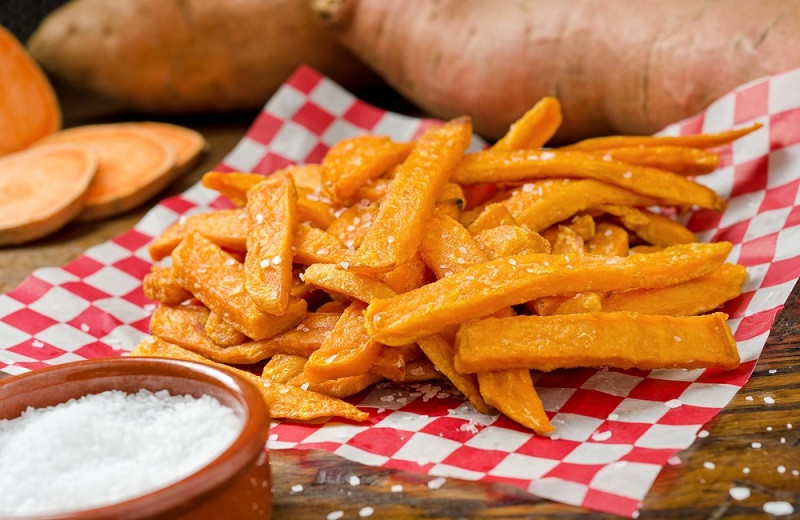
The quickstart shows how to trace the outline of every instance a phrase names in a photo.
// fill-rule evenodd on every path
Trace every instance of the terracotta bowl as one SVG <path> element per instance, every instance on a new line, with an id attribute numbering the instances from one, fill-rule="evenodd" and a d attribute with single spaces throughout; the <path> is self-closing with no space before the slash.
<path id="1" fill-rule="evenodd" d="M 42 369 L 0 381 L 0 420 L 18 417 L 29 405 L 37 408 L 60 404 L 70 399 L 114 389 L 134 393 L 141 389 L 156 391 L 165 389 L 174 394 L 189 394 L 195 397 L 208 394 L 233 410 L 243 421 L 243 430 L 224 452 L 200 470 L 168 486 L 138 497 L 114 504 L 76 512 L 38 516 L 0 516 L 4 519 L 92 520 L 97 519 L 262 519 L 271 517 L 272 501 L 270 468 L 265 447 L 269 424 L 269 415 L 261 396 L 253 385 L 231 372 L 196 363 L 166 359 L 134 357 L 120 357 L 76 362 Z"/>

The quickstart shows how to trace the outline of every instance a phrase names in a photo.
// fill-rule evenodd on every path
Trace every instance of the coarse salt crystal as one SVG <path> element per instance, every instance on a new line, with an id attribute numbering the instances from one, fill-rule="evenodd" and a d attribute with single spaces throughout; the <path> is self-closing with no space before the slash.
<path id="1" fill-rule="evenodd" d="M 633 176 L 633 173 L 629 171 L 627 171 L 622 174 L 622 175 L 624 178 L 629 179 Z"/>
<path id="2" fill-rule="evenodd" d="M 69 400 L 56 406 L 36 409 L 30 407 L 14 420 L 0 420 L 0 468 L 0 514 L 48 515 L 102 506 L 139 496 L 177 481 L 205 466 L 229 446 L 242 430 L 242 422 L 231 409 L 210 396 L 171 395 L 165 390 L 154 392 L 144 390 L 131 394 L 113 390 Z M 43 472 L 47 473 L 47 486 L 41 485 Z M 51 468 L 69 468 L 69 471 L 55 471 Z M 125 439 L 124 450 L 120 446 L 119 439 Z"/>
<path id="3" fill-rule="evenodd" d="M 709 436 L 709 432 L 705 430 L 700 430 L 697 435 L 698 438 L 705 438 Z"/>
<path id="4" fill-rule="evenodd" d="M 262 224 L 264 219 L 264 218 L 263 214 L 260 214 L 260 213 L 255 216 L 255 220 L 257 224 Z"/>
<path id="5" fill-rule="evenodd" d="M 794 512 L 794 508 L 789 502 L 785 501 L 771 501 L 765 503 L 762 508 L 765 512 L 772 515 L 779 516 L 789 515 Z"/>
<path id="6" fill-rule="evenodd" d="M 612 432 L 610 431 L 606 431 L 602 432 L 596 432 L 591 435 L 592 440 L 600 442 L 605 441 L 611 438 L 612 436 Z"/>
<path id="7" fill-rule="evenodd" d="M 753 397 L 751 396 L 746 396 L 745 399 L 747 401 L 753 401 Z"/>
<path id="8" fill-rule="evenodd" d="M 39 340 L 33 340 L 31 344 L 32 344 L 32 346 L 37 348 L 41 348 L 45 346 L 44 342 L 43 342 Z"/>
<path id="9" fill-rule="evenodd" d="M 294 493 L 298 493 L 303 491 L 304 489 L 303 485 L 299 484 L 296 484 L 291 487 L 291 491 Z"/>
<path id="10" fill-rule="evenodd" d="M 767 373 L 772 374 L 774 374 L 778 371 L 775 369 L 771 369 L 767 371 L 769 372 Z"/>
<path id="11" fill-rule="evenodd" d="M 749 498 L 751 493 L 749 488 L 743 487 L 733 487 L 729 489 L 730 496 L 735 500 L 740 501 Z"/>
<path id="12" fill-rule="evenodd" d="M 345 270 L 349 268 L 350 264 L 349 262 L 344 261 L 340 263 L 340 266 Z"/>
<path id="13" fill-rule="evenodd" d="M 262 259 L 259 264 L 261 268 L 267 268 L 269 265 L 270 267 L 270 260 L 268 259 Z"/>
<path id="14" fill-rule="evenodd" d="M 298 275 L 298 276 L 301 281 L 305 281 L 305 276 L 304 272 L 300 272 Z"/>
<path id="15" fill-rule="evenodd" d="M 742 472 L 745 474 L 749 474 L 750 472 L 750 468 L 748 467 L 743 467 Z"/>
<path id="16" fill-rule="evenodd" d="M 374 508 L 373 508 L 369 506 L 366 506 L 361 509 L 360 508 L 359 513 L 358 513 L 360 517 L 367 517 L 371 516 L 374 512 Z"/>
<path id="17" fill-rule="evenodd" d="M 716 465 L 713 462 L 707 461 L 703 463 L 703 466 L 707 469 L 715 469 Z"/>
<path id="18" fill-rule="evenodd" d="M 429 481 L 428 481 L 427 485 L 429 489 L 438 489 L 442 487 L 446 482 L 446 479 L 443 477 L 438 477 Z"/>
<path id="19" fill-rule="evenodd" d="M 403 486 L 400 484 L 396 484 L 391 486 L 391 492 L 395 493 L 402 492 L 403 490 Z"/>
<path id="20" fill-rule="evenodd" d="M 767 396 L 763 398 L 763 399 L 766 404 L 774 404 L 775 402 L 774 398 L 770 397 L 771 396 Z"/>
<path id="21" fill-rule="evenodd" d="M 781 474 L 784 474 L 786 471 L 786 467 L 782 465 L 779 465 L 777 468 L 777 472 Z"/>
<path id="22" fill-rule="evenodd" d="M 762 447 L 762 443 L 760 442 L 753 442 L 752 441 L 751 446 L 753 449 L 759 449 Z"/>
<path id="23" fill-rule="evenodd" d="M 667 458 L 667 463 L 671 465 L 680 465 L 682 462 L 679 456 L 673 456 L 668 459 Z"/>
<path id="24" fill-rule="evenodd" d="M 387 237 L 387 242 L 391 244 L 392 243 L 395 241 L 394 236 L 390 235 L 388 236 Z"/>
<path id="25" fill-rule="evenodd" d="M 344 512 L 340 510 L 336 510 L 338 511 L 333 511 L 327 514 L 327 520 L 338 520 L 344 517 Z"/>
<path id="26" fill-rule="evenodd" d="M 672 338 L 677 342 L 681 342 L 682 340 L 683 339 L 679 336 L 676 335 Z"/>
<path id="27" fill-rule="evenodd" d="M 80 325 L 80 329 L 84 332 L 89 332 L 90 328 L 88 324 L 84 323 L 81 323 Z"/>
<path id="28" fill-rule="evenodd" d="M 361 482 L 359 477 L 355 475 L 353 475 L 349 478 L 348 482 L 350 486 L 355 486 L 353 487 L 360 485 Z"/>
<path id="29" fill-rule="evenodd" d="M 308 382 L 304 383 L 299 387 L 303 390 L 308 390 L 309 386 L 310 386 Z"/>
<path id="30" fill-rule="evenodd" d="M 608 420 L 614 421 L 618 419 L 619 419 L 619 414 L 615 413 L 610 413 L 607 417 Z"/>
<path id="31" fill-rule="evenodd" d="M 680 407 L 683 404 L 681 400 L 677 399 L 672 399 L 664 403 L 664 407 L 665 406 L 672 409 Z"/>
<path id="32" fill-rule="evenodd" d="M 275 255 L 272 259 L 272 264 L 277 265 L 281 264 L 282 263 L 282 259 L 280 255 Z"/>

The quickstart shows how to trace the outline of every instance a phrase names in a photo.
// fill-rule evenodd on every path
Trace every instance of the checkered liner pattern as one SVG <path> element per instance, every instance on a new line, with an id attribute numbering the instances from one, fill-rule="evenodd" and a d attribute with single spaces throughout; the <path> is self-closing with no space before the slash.
<path id="1" fill-rule="evenodd" d="M 747 381 L 777 315 L 800 274 L 800 70 L 748 83 L 717 101 L 701 114 L 664 130 L 671 135 L 719 131 L 757 121 L 765 126 L 723 150 L 723 167 L 701 180 L 731 201 L 724 215 L 702 210 L 692 214 L 687 223 L 704 240 L 727 240 L 735 244 L 730 260 L 747 266 L 749 277 L 741 296 L 726 306 L 743 361 L 738 370 L 568 370 L 542 375 L 535 384 L 557 431 L 550 439 L 532 434 L 501 416 L 484 416 L 477 412 L 450 387 L 428 384 L 400 387 L 382 384 L 352 400 L 370 414 L 365 424 L 331 421 L 323 425 L 273 424 L 269 444 L 271 448 L 323 449 L 366 464 L 458 478 L 512 483 L 541 497 L 632 517 L 667 459 L 693 442 L 702 425 L 714 417 Z M 139 282 L 151 265 L 146 249 L 149 241 L 182 215 L 229 206 L 229 202 L 199 185 L 156 206 L 129 232 L 93 248 L 63 267 L 38 269 L 17 288 L 0 297 L 0 369 L 11 374 L 76 360 L 123 354 L 145 337 L 153 304 L 144 298 Z M 369 131 L 407 141 L 435 122 L 384 112 L 361 101 L 307 67 L 298 70 L 264 107 L 247 133 L 218 168 L 224 171 L 252 171 L 266 174 L 291 163 L 318 162 L 329 146 L 344 138 Z"/>

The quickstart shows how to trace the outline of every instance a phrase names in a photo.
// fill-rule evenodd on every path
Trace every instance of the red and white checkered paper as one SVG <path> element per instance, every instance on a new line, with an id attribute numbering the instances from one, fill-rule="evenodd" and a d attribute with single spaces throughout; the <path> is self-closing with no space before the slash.
<path id="1" fill-rule="evenodd" d="M 731 201 L 723 214 L 698 210 L 687 222 L 702 240 L 727 240 L 735 244 L 729 260 L 747 266 L 749 277 L 741 296 L 726 306 L 743 362 L 737 370 L 567 370 L 542 375 L 535 384 L 556 430 L 551 438 L 534 435 L 504 417 L 481 415 L 452 388 L 433 385 L 399 386 L 382 385 L 351 400 L 369 412 L 369 421 L 361 424 L 333 420 L 323 425 L 274 423 L 269 442 L 270 448 L 322 449 L 365 464 L 465 479 L 511 483 L 541 497 L 632 517 L 667 459 L 693 442 L 702 425 L 714 417 L 747 381 L 777 315 L 800 274 L 800 70 L 747 84 L 718 100 L 700 115 L 665 129 L 669 135 L 715 132 L 757 121 L 765 126 L 723 150 L 721 169 L 700 179 Z M 95 247 L 64 267 L 38 269 L 15 289 L 0 297 L 0 369 L 11 374 L 76 360 L 123 354 L 147 335 L 149 316 L 155 306 L 143 296 L 140 280 L 150 268 L 147 243 L 182 215 L 230 206 L 214 192 L 197 185 L 180 195 L 164 200 L 127 233 Z M 268 173 L 292 163 L 318 162 L 331 144 L 360 133 L 386 134 L 397 140 L 409 140 L 434 123 L 383 111 L 363 102 L 309 68 L 300 68 L 265 106 L 245 136 L 228 155 L 218 169 Z"/>

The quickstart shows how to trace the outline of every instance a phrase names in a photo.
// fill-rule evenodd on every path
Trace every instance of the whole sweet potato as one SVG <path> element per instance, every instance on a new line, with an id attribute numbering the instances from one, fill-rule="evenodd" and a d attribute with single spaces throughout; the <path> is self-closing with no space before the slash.
<path id="1" fill-rule="evenodd" d="M 141 110 L 152 112 L 222 111 L 260 107 L 300 63 L 306 63 L 351 88 L 378 80 L 373 74 L 320 27 L 305 0 L 74 0 L 47 16 L 27 43 L 31 52 L 49 72 L 73 84 L 93 90 Z"/>
<path id="2" fill-rule="evenodd" d="M 312 0 L 314 9 L 342 41 L 402 94 L 436 116 L 447 119 L 459 114 L 471 114 L 477 132 L 491 138 L 500 137 L 514 120 L 544 96 L 557 97 L 562 104 L 564 120 L 557 138 L 562 141 L 609 133 L 651 133 L 672 122 L 693 114 L 734 87 L 761 76 L 800 67 L 800 0 L 653 0 L 641 1 L 619 0 L 419 0 L 403 2 L 380 0 Z"/>

